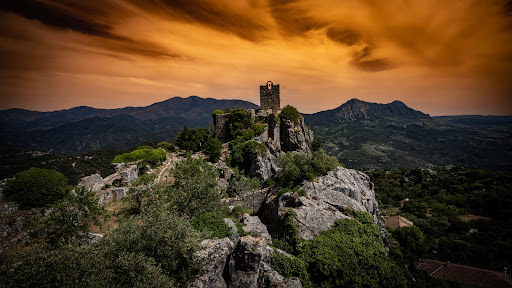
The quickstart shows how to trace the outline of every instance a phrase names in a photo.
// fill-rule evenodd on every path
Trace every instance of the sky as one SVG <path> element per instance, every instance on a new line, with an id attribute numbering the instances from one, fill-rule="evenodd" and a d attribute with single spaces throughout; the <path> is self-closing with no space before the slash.
<path id="1" fill-rule="evenodd" d="M 177 96 L 186 97 L 193 95 L 222 99 L 242 99 L 259 104 L 259 86 L 270 80 L 281 87 L 281 105 L 293 105 L 306 114 L 334 108 L 353 98 L 385 104 L 399 99 L 410 107 L 432 115 L 512 115 L 512 0 L 506 0 L 262 0 L 87 0 L 14 0 L 0 2 L 0 109 L 19 108 L 42 111 L 50 111 L 82 106 L 101 108 L 116 108 L 130 106 L 145 106 Z"/>

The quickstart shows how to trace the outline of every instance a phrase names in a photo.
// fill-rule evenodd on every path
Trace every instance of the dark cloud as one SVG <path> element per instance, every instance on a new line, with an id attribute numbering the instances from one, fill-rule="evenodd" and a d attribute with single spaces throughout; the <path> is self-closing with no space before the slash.
<path id="1" fill-rule="evenodd" d="M 213 29 L 234 34 L 241 38 L 252 41 L 258 41 L 264 38 L 267 28 L 263 25 L 261 20 L 254 16 L 253 5 L 249 5 L 240 10 L 233 7 L 230 2 L 221 3 L 220 1 L 190 0 L 151 0 L 147 1 L 133 0 L 129 0 L 133 4 L 153 14 L 159 15 L 162 17 L 192 23 L 197 23 L 208 26 Z"/>
<path id="2" fill-rule="evenodd" d="M 351 46 L 362 43 L 362 37 L 357 31 L 350 29 L 346 28 L 334 27 L 329 27 L 326 33 L 327 37 L 336 42 L 338 42 L 346 45 Z"/>
<path id="3" fill-rule="evenodd" d="M 28 19 L 39 21 L 48 26 L 61 29 L 67 29 L 89 35 L 98 38 L 100 45 L 117 52 L 137 55 L 149 57 L 162 57 L 179 58 L 179 55 L 170 52 L 166 49 L 156 44 L 146 41 L 141 41 L 113 33 L 113 27 L 100 20 L 103 18 L 108 19 L 109 15 L 108 10 L 115 7 L 106 3 L 102 7 L 71 1 L 62 1 L 58 3 L 51 2 L 44 2 L 29 0 L 18 0 L 16 1 L 5 1 L 0 3 L 0 9 L 6 11 L 18 14 Z M 13 39 L 23 37 L 19 35 L 10 35 Z"/>
<path id="4" fill-rule="evenodd" d="M 388 58 L 379 58 L 373 59 L 371 58 L 372 54 L 373 48 L 367 45 L 359 54 L 355 55 L 351 63 L 353 65 L 357 68 L 364 71 L 369 72 L 377 72 L 387 70 L 394 68 L 394 66 Z"/>
<path id="5" fill-rule="evenodd" d="M 271 14 L 276 22 L 279 26 L 280 30 L 286 34 L 293 35 L 300 35 L 312 30 L 318 29 L 326 27 L 329 23 L 318 19 L 308 14 L 308 9 L 299 6 L 299 1 L 295 0 L 270 0 Z"/>

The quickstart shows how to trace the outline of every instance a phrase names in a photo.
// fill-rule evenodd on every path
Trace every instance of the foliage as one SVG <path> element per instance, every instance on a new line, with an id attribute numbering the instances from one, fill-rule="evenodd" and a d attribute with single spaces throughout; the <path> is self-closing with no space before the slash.
<path id="1" fill-rule="evenodd" d="M 49 243 L 55 246 L 59 246 L 63 244 L 67 244 L 72 239 L 77 237 L 81 233 L 88 230 L 90 224 L 100 225 L 98 216 L 104 213 L 104 209 L 100 207 L 94 192 L 88 190 L 84 187 L 78 187 L 72 192 L 67 195 L 55 205 L 51 207 L 51 211 L 49 215 L 49 220 L 46 222 L 49 233 Z"/>
<path id="2" fill-rule="evenodd" d="M 311 150 L 315 152 L 316 151 L 320 151 L 323 146 L 322 142 L 318 139 L 316 135 L 314 135 L 314 139 L 312 143 L 311 144 Z"/>
<path id="3" fill-rule="evenodd" d="M 0 286 L 5 287 L 186 287 L 188 282 L 200 271 L 202 264 L 195 253 L 200 249 L 200 235 L 187 220 L 176 216 L 164 210 L 153 209 L 144 211 L 143 215 L 123 220 L 118 228 L 107 234 L 101 241 L 83 246 L 70 245 L 51 251 L 33 256 L 26 256 L 15 262 L 9 263 L 5 262 L 0 265 Z"/>
<path id="4" fill-rule="evenodd" d="M 148 185 L 153 182 L 156 178 L 157 177 L 156 174 L 150 174 L 144 173 L 143 175 L 139 176 L 135 182 L 131 185 L 135 187 L 143 185 Z"/>
<path id="5" fill-rule="evenodd" d="M 176 151 L 176 149 L 174 145 L 168 142 L 162 141 L 164 142 L 159 142 L 157 145 L 157 147 L 161 148 L 171 153 Z"/>
<path id="6" fill-rule="evenodd" d="M 185 126 L 178 134 L 175 140 L 176 145 L 181 149 L 189 151 L 195 151 L 193 152 L 201 151 L 205 145 L 208 139 L 209 134 L 207 128 L 190 129 Z"/>
<path id="7" fill-rule="evenodd" d="M 220 114 L 224 114 L 225 113 L 221 110 L 216 110 L 212 112 L 212 116 Z"/>
<path id="8" fill-rule="evenodd" d="M 53 203 L 62 198 L 69 193 L 69 189 L 67 185 L 68 180 L 64 175 L 54 170 L 35 168 L 33 167 L 17 174 L 14 180 L 8 180 L 4 193 L 7 200 L 17 202 L 22 208 L 33 207 L 43 207 Z"/>
<path id="9" fill-rule="evenodd" d="M 174 177 L 174 183 L 164 189 L 164 193 L 173 204 L 178 212 L 190 216 L 196 216 L 205 212 L 214 211 L 220 204 L 221 194 L 218 190 L 217 180 L 218 172 L 212 166 L 207 164 L 204 160 L 198 159 L 193 159 L 189 154 L 186 159 L 177 163 L 174 169 L 170 172 Z"/>
<path id="10" fill-rule="evenodd" d="M 310 280 L 310 276 L 307 270 L 307 265 L 305 261 L 292 255 L 289 257 L 282 253 L 276 252 L 270 254 L 271 264 L 282 276 L 287 277 L 299 277 L 302 283 L 303 287 L 314 287 Z"/>
<path id="11" fill-rule="evenodd" d="M 281 113 L 279 115 L 280 119 L 283 120 L 288 120 L 293 122 L 296 124 L 298 124 L 298 119 L 299 121 L 300 114 L 296 108 L 292 106 L 288 105 L 281 109 Z"/>
<path id="12" fill-rule="evenodd" d="M 151 166 L 151 167 L 155 167 L 166 159 L 166 154 L 164 150 L 158 149 L 152 149 L 147 148 L 135 150 L 131 152 L 122 154 L 115 156 L 113 160 L 112 159 L 112 164 L 117 163 L 128 163 L 137 161 L 142 160 L 142 165 L 147 164 Z"/>
<path id="13" fill-rule="evenodd" d="M 234 140 L 233 146 L 231 152 L 231 160 L 230 162 L 233 167 L 237 167 L 241 171 L 242 171 L 247 175 L 250 171 L 252 163 L 257 157 L 266 151 L 265 145 L 253 140 L 244 142 Z"/>
<path id="14" fill-rule="evenodd" d="M 344 219 L 336 221 L 330 230 L 322 232 L 317 238 L 304 242 L 300 250 L 299 257 L 307 263 L 312 282 L 318 287 L 405 287 L 405 279 L 398 266 L 392 263 L 386 254 L 383 243 L 380 237 L 380 229 L 374 224 L 370 214 L 358 211 L 355 220 Z"/>
<path id="15" fill-rule="evenodd" d="M 509 236 L 512 231 L 512 224 L 509 220 L 512 216 L 512 175 L 494 171 L 487 171 L 479 169 L 455 167 L 448 169 L 434 167 L 433 169 L 402 169 L 390 171 L 374 170 L 368 172 L 375 184 L 376 197 L 383 209 L 393 209 L 415 223 L 413 224 L 424 234 L 423 238 L 418 231 L 397 231 L 393 234 L 401 244 L 401 252 L 407 259 L 416 258 L 429 258 L 500 271 L 503 266 L 512 266 L 512 252 L 506 247 L 511 247 L 512 241 Z M 475 220 L 465 222 L 460 219 L 467 214 Z M 476 233 L 469 233 L 471 228 L 475 229 Z"/>
<path id="16" fill-rule="evenodd" d="M 223 220 L 228 216 L 218 210 L 214 211 L 206 212 L 198 216 L 194 219 L 192 223 L 193 227 L 207 235 L 207 238 L 211 238 L 216 237 L 220 239 L 221 238 L 227 237 L 231 235 L 231 228 Z"/>
<path id="17" fill-rule="evenodd" d="M 259 179 L 255 178 L 251 178 L 247 177 L 240 173 L 238 169 L 234 167 L 234 175 L 233 175 L 226 192 L 227 192 L 228 196 L 232 197 L 236 197 L 237 195 L 241 195 L 242 193 L 251 192 L 253 193 L 260 188 L 261 185 Z"/>
<path id="18" fill-rule="evenodd" d="M 309 156 L 303 153 L 291 153 L 289 152 L 278 157 L 278 164 L 281 169 L 277 176 L 277 183 L 283 187 L 291 188 L 300 184 L 304 179 L 310 181 L 316 177 L 325 175 L 329 171 L 334 169 L 340 165 L 335 157 L 328 156 L 324 151 L 318 151 L 313 153 L 313 155 Z"/>
<path id="19" fill-rule="evenodd" d="M 205 155 L 208 156 L 209 161 L 215 163 L 213 162 L 217 162 L 221 155 L 222 147 L 222 143 L 218 140 L 213 138 L 209 138 L 206 143 L 205 151 Z"/>
<path id="20" fill-rule="evenodd" d="M 254 123 L 249 114 L 243 109 L 241 109 L 235 108 L 230 111 L 231 115 L 230 127 L 229 128 L 232 139 L 234 139 L 239 136 L 243 136 L 244 134 L 244 130 L 252 128 L 254 125 Z M 245 139 L 248 140 L 250 139 Z"/>

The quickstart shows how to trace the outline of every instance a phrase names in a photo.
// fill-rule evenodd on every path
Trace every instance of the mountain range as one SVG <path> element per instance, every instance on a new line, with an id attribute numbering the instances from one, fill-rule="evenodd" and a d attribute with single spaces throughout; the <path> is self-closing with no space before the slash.
<path id="1" fill-rule="evenodd" d="M 324 144 L 324 149 L 332 155 L 336 155 L 345 166 L 352 168 L 406 168 L 459 165 L 512 170 L 512 116 L 481 116 L 477 115 L 432 117 L 427 114 L 410 108 L 402 102 L 396 101 L 386 104 L 373 103 L 352 99 L 334 109 L 311 114 L 304 114 L 305 121 Z M 258 109 L 257 105 L 243 100 L 221 100 L 193 96 L 186 98 L 176 97 L 144 107 L 130 107 L 115 109 L 98 109 L 84 106 L 53 112 L 41 112 L 17 109 L 0 110 L 0 146 L 27 150 L 50 151 L 56 154 L 74 155 L 97 149 L 124 150 L 147 141 L 173 141 L 179 130 L 186 126 L 190 128 L 205 127 L 212 125 L 211 111 L 229 108 Z"/>
<path id="2" fill-rule="evenodd" d="M 99 109 L 81 106 L 70 109 L 50 112 L 40 112 L 21 109 L 11 109 L 0 111 L 0 147 L 6 147 L 30 150 L 48 151 L 61 154 L 78 154 L 93 150 L 104 149 L 121 150 L 129 148 L 146 141 L 173 141 L 179 130 L 186 126 L 190 128 L 205 127 L 212 124 L 211 113 L 217 109 L 223 110 L 229 108 L 258 109 L 257 105 L 246 101 L 238 100 L 220 100 L 209 98 L 201 98 L 194 95 L 187 98 L 176 97 L 144 107 L 130 107 L 115 109 Z"/>

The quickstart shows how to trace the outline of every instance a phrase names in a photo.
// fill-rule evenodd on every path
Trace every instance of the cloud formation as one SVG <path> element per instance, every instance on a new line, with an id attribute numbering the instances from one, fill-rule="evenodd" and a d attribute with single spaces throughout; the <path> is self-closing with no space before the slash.
<path id="1" fill-rule="evenodd" d="M 193 95 L 222 98 L 243 98 L 258 103 L 258 85 L 269 80 L 282 84 L 284 102 L 297 106 L 304 112 L 313 112 L 334 107 L 351 98 L 380 102 L 400 101 L 431 114 L 512 114 L 512 85 L 508 79 L 512 71 L 512 0 L 415 1 L 393 0 L 386 1 L 364 0 L 244 0 L 238 1 L 218 0 L 108 0 L 96 1 L 18 0 L 0 2 L 0 109 L 15 107 L 50 110 L 82 105 L 101 107 L 119 107 L 129 105 L 145 105 L 171 97 Z"/>

